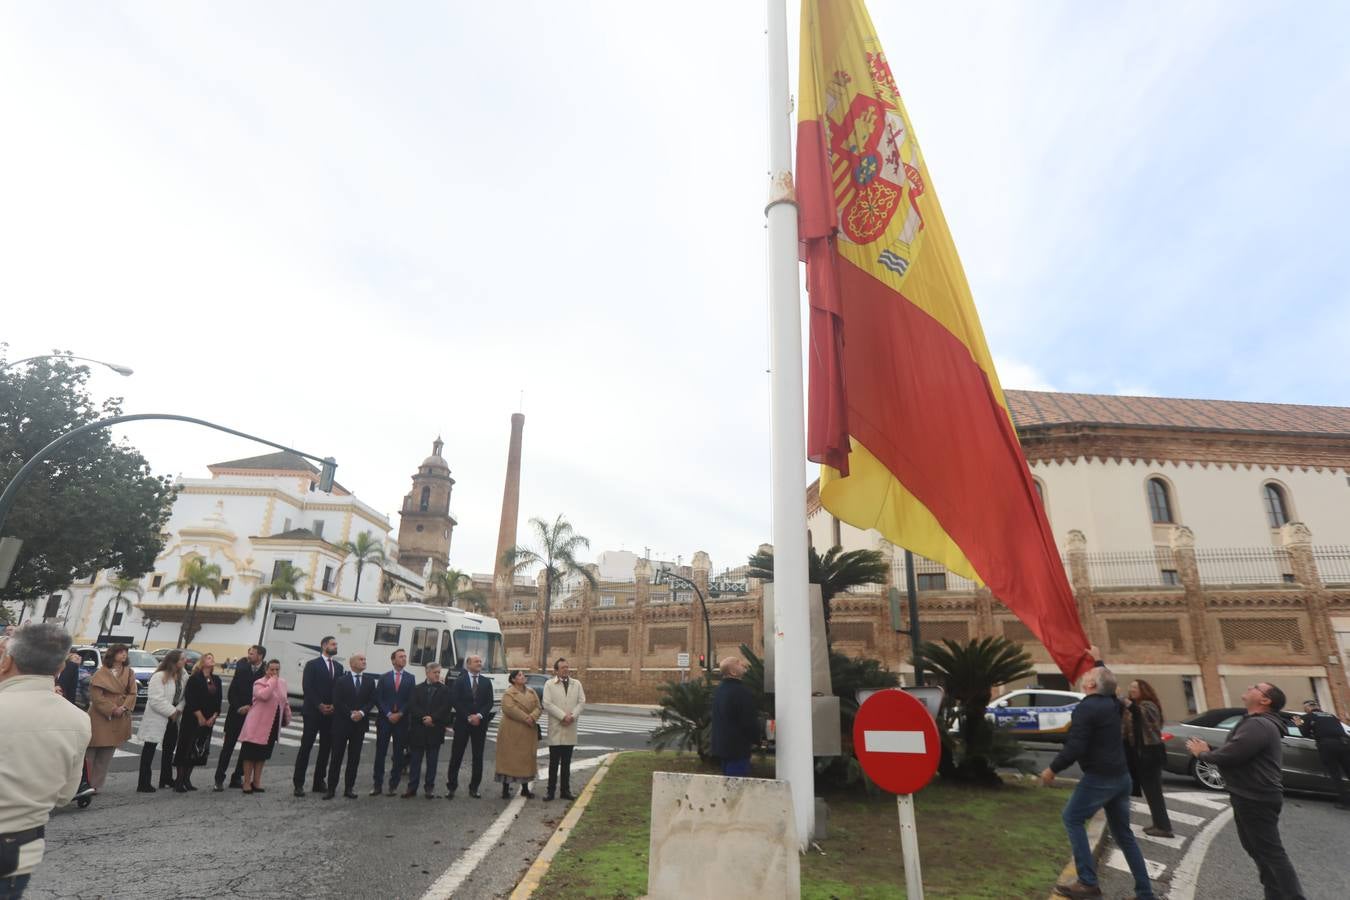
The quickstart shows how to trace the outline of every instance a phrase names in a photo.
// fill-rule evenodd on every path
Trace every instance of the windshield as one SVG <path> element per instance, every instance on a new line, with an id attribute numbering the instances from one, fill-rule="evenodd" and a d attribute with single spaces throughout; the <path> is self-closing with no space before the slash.
<path id="1" fill-rule="evenodd" d="M 457 657 L 461 662 L 472 654 L 480 655 L 484 661 L 483 671 L 490 673 L 503 673 L 507 672 L 503 653 L 501 635 L 474 631 L 456 630 L 453 635 Z"/>
<path id="2" fill-rule="evenodd" d="M 128 651 L 128 664 L 134 668 L 156 668 L 160 662 L 150 653 L 140 650 L 133 649 Z"/>

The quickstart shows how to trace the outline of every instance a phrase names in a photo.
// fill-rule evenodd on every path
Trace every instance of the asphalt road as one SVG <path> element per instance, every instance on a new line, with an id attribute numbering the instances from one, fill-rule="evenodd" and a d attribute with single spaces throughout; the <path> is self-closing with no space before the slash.
<path id="1" fill-rule="evenodd" d="M 441 752 L 435 800 L 369 796 L 374 750 L 372 733 L 363 752 L 357 800 L 292 797 L 292 774 L 300 732 L 298 714 L 263 771 L 264 795 L 243 796 L 238 790 L 210 791 L 220 732 L 210 765 L 193 774 L 198 792 L 136 794 L 139 745 L 127 744 L 119 751 L 104 791 L 83 811 L 72 805 L 55 811 L 47 830 L 47 855 L 25 896 L 39 900 L 134 897 L 150 900 L 207 897 L 312 897 L 334 893 L 353 898 L 421 898 L 453 866 L 468 873 L 452 892 L 455 899 L 482 900 L 506 896 L 552 833 L 569 806 L 564 801 L 504 801 L 492 779 L 496 729 L 489 734 L 480 800 L 467 796 L 468 758 L 460 774 L 460 789 L 453 801 L 444 800 L 449 741 Z M 655 720 L 644 712 L 590 711 L 580 719 L 572 791 L 579 794 L 600 759 L 611 750 L 643 748 Z M 541 741 L 541 774 L 546 774 L 547 750 Z"/>

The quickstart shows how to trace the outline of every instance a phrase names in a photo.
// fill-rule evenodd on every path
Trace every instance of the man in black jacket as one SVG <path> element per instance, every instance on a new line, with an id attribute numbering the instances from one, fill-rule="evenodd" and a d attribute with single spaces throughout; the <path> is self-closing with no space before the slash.
<path id="1" fill-rule="evenodd" d="M 333 708 L 331 731 L 331 756 L 328 764 L 326 789 L 322 799 L 329 800 L 335 796 L 345 756 L 344 798 L 356 799 L 357 795 L 354 789 L 365 739 L 376 702 L 377 677 L 365 674 L 366 656 L 358 651 L 349 658 L 350 671 L 338 677 L 333 689 Z"/>
<path id="2" fill-rule="evenodd" d="M 1117 681 L 1113 673 L 1100 663 L 1082 678 L 1081 689 L 1087 696 L 1077 704 L 1072 715 L 1070 729 L 1060 753 L 1041 774 L 1041 780 L 1048 786 L 1057 774 L 1077 762 L 1083 773 L 1063 811 L 1062 818 L 1070 842 L 1078 877 L 1074 883 L 1056 885 L 1056 893 L 1071 898 L 1101 897 L 1095 860 L 1084 825 L 1100 808 L 1105 810 L 1108 827 L 1115 842 L 1124 855 L 1134 879 L 1136 900 L 1153 900 L 1154 895 L 1144 858 L 1130 827 L 1130 803 L 1131 785 L 1122 736 L 1122 705 L 1115 695 Z"/>
<path id="3" fill-rule="evenodd" d="M 754 696 L 741 680 L 746 670 L 746 664 L 738 657 L 727 657 L 720 662 L 722 680 L 713 694 L 711 722 L 711 755 L 721 760 L 723 776 L 749 776 L 751 751 L 758 742 L 758 717 Z"/>
<path id="4" fill-rule="evenodd" d="M 426 680 L 415 686 L 407 710 L 409 720 L 408 745 L 410 753 L 408 769 L 408 786 L 402 798 L 415 798 L 424 758 L 426 763 L 425 793 L 426 799 L 432 799 L 440 749 L 444 742 L 446 729 L 451 723 L 454 713 L 450 697 L 450 688 L 442 683 L 442 667 L 435 661 L 425 664 Z"/>
<path id="5" fill-rule="evenodd" d="M 1341 723 L 1336 717 L 1322 711 L 1317 700 L 1310 699 L 1303 702 L 1304 715 L 1293 718 L 1302 736 L 1314 740 L 1324 769 L 1332 781 L 1337 797 L 1336 808 L 1350 809 L 1350 782 L 1343 779 L 1350 779 L 1350 739 Z"/>
<path id="6" fill-rule="evenodd" d="M 458 777 L 466 746 L 472 746 L 471 776 L 469 788 L 470 797 L 478 798 L 483 766 L 483 755 L 488 725 L 493 715 L 494 692 L 491 680 L 481 673 L 483 659 L 476 654 L 465 657 L 465 668 L 451 686 L 451 701 L 455 715 L 451 757 L 447 773 L 448 790 L 447 799 L 453 799 L 458 786 Z"/>
<path id="7" fill-rule="evenodd" d="M 294 795 L 301 798 L 306 794 L 304 786 L 311 751 L 317 736 L 319 745 L 317 761 L 314 772 L 313 791 L 326 793 L 328 789 L 323 780 L 329 767 L 331 748 L 331 727 L 334 710 L 333 699 L 333 687 L 343 672 L 342 665 L 335 660 L 338 649 L 336 637 L 327 636 L 322 639 L 320 646 L 321 655 L 304 665 L 302 680 L 303 703 L 302 708 L 303 728 L 293 776 Z"/>
<path id="8" fill-rule="evenodd" d="M 246 658 L 238 661 L 227 692 L 227 714 L 214 782 L 214 791 L 223 791 L 226 772 L 248 710 L 251 706 L 253 684 L 262 674 L 266 651 L 261 645 L 253 645 L 248 649 Z M 229 786 L 237 789 L 242 788 L 242 757 L 236 764 Z"/>
<path id="9" fill-rule="evenodd" d="M 1202 739 L 1192 738 L 1185 743 L 1188 751 L 1199 760 L 1218 766 L 1230 794 L 1230 803 L 1240 843 L 1256 864 L 1266 900 L 1301 900 L 1304 896 L 1295 870 L 1283 846 L 1278 827 L 1283 798 L 1282 777 L 1282 739 L 1287 730 L 1278 713 L 1284 706 L 1285 696 L 1279 687 L 1263 682 L 1250 687 L 1241 695 L 1247 713 L 1236 725 L 1225 743 L 1215 750 Z"/>

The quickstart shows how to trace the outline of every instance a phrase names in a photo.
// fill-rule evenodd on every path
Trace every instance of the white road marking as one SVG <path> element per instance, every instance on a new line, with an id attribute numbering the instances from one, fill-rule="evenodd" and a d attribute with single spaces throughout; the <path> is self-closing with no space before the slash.
<path id="1" fill-rule="evenodd" d="M 1168 793 L 1164 795 L 1168 802 L 1180 802 L 1186 804 L 1216 811 L 1228 809 L 1229 805 L 1226 795 L 1202 792 L 1180 792 L 1176 793 Z"/>
<path id="2" fill-rule="evenodd" d="M 1117 848 L 1113 848 L 1105 863 L 1110 867 L 1125 872 L 1131 871 L 1122 851 Z M 1149 878 L 1156 881 L 1168 868 L 1165 864 L 1152 861 L 1145 858 L 1145 863 Z"/>
<path id="3" fill-rule="evenodd" d="M 1207 821 L 1206 818 L 1187 813 L 1178 812 L 1173 810 L 1169 807 L 1168 814 L 1172 822 L 1195 826 L 1203 825 Z M 1133 811 L 1145 814 L 1151 814 L 1149 808 L 1145 802 L 1141 801 L 1132 801 L 1131 808 Z"/>
<path id="4" fill-rule="evenodd" d="M 509 803 L 493 824 L 429 887 L 421 900 L 451 900 L 454 893 L 496 846 L 524 806 L 525 798 L 517 797 Z M 600 756 L 574 764 L 572 772 L 598 766 L 606 757 Z"/>
<path id="5" fill-rule="evenodd" d="M 1205 828 L 1192 839 L 1190 847 L 1182 859 L 1174 868 L 1170 884 L 1169 896 L 1171 900 L 1194 900 L 1200 870 L 1211 843 L 1232 818 L 1233 814 L 1231 808 L 1223 811 L 1213 818 Z"/>
<path id="6" fill-rule="evenodd" d="M 926 752 L 925 732 L 921 731 L 878 731 L 864 730 L 864 749 L 868 752 L 922 754 Z"/>

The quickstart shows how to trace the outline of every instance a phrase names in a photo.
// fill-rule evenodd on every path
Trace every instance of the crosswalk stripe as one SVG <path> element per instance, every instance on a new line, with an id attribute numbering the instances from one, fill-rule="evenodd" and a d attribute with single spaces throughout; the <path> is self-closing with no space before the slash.
<path id="1" fill-rule="evenodd" d="M 1222 795 L 1199 792 L 1179 792 L 1175 793 L 1168 793 L 1164 795 L 1169 803 L 1179 802 L 1215 811 L 1222 811 L 1227 809 L 1229 805 L 1226 796 Z"/>
<path id="2" fill-rule="evenodd" d="M 1129 867 L 1122 851 L 1118 848 L 1114 848 L 1107 860 L 1107 865 L 1120 871 L 1129 872 Z M 1167 869 L 1167 865 L 1146 859 L 1145 864 L 1150 879 L 1157 880 Z"/>
<path id="3" fill-rule="evenodd" d="M 1169 807 L 1168 813 L 1171 820 L 1175 823 L 1179 822 L 1183 824 L 1196 826 L 1201 825 L 1206 821 L 1205 817 L 1198 816 L 1191 814 L 1175 811 Z M 1134 811 L 1150 815 L 1150 811 L 1146 803 L 1141 801 L 1132 801 L 1131 808 Z"/>

